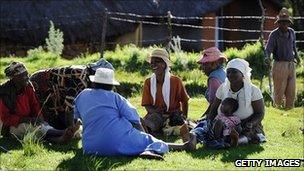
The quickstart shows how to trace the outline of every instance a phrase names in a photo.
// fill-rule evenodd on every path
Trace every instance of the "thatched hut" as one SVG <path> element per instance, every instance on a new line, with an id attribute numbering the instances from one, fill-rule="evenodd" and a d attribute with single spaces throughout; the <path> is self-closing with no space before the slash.
<path id="1" fill-rule="evenodd" d="M 88 1 L 84 0 L 62 1 L 18 1 L 2 0 L 0 3 L 1 10 L 0 17 L 0 23 L 1 27 L 0 36 L 1 41 L 0 56 L 5 56 L 10 54 L 25 55 L 27 50 L 45 44 L 45 39 L 48 35 L 48 31 L 50 26 L 50 21 L 64 33 L 64 55 L 73 56 L 86 51 L 94 52 L 99 50 L 102 39 L 102 32 L 105 19 L 105 11 L 110 12 L 107 16 L 105 41 L 107 49 L 113 47 L 117 44 L 134 43 L 141 46 L 146 46 L 152 44 L 163 44 L 167 43 L 169 34 L 167 12 L 170 11 L 173 16 L 182 17 L 212 17 L 226 15 L 260 15 L 259 8 L 257 0 L 250 0 L 246 1 L 238 0 L 220 0 L 216 1 L 204 0 L 104 0 Z M 216 40 L 221 39 L 246 38 L 247 34 L 239 34 L 217 30 L 172 26 L 172 36 L 178 35 L 183 38 L 188 39 L 209 39 Z M 172 23 L 181 24 L 189 24 L 201 26 L 214 26 L 227 27 L 231 26 L 231 22 L 227 22 L 218 20 L 203 20 L 199 19 L 181 20 L 172 18 Z M 216 45 L 223 49 L 232 45 L 226 44 L 220 44 L 216 42 L 182 42 L 182 48 L 186 50 L 193 50 L 198 51 L 208 47 Z M 280 8 L 281 0 L 263 0 L 268 11 L 272 11 L 270 15 L 275 16 L 277 12 Z M 154 16 L 153 18 L 130 15 L 121 15 L 116 13 L 118 12 Z M 249 27 L 253 27 L 259 30 L 259 20 L 253 22 Z M 232 27 L 241 27 L 245 24 L 241 22 L 235 22 Z M 162 23 L 159 25 L 145 24 L 145 22 Z M 130 21 L 129 22 L 116 20 L 112 18 L 118 18 Z M 231 44 L 234 46 L 240 46 L 244 44 Z M 250 36 L 257 37 L 257 33 Z M 139 24 L 141 20 L 143 24 Z"/>

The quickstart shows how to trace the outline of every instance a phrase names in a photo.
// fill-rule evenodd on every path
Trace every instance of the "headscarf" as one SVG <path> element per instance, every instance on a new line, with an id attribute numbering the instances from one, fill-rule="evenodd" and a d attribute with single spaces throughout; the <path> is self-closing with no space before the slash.
<path id="1" fill-rule="evenodd" d="M 16 111 L 17 90 L 17 88 L 16 87 L 11 80 L 9 80 L 0 86 L 0 97 L 3 101 L 4 103 L 10 111 L 10 114 L 14 114 Z M 20 74 L 27 72 L 27 70 L 23 63 L 19 62 L 12 62 L 4 71 L 6 76 L 10 78 L 10 79 Z"/>
<path id="2" fill-rule="evenodd" d="M 170 64 L 169 55 L 165 50 L 161 49 L 157 49 L 152 52 L 152 53 L 148 58 L 148 62 L 150 62 L 152 57 L 157 57 L 162 59 L 166 64 L 165 74 L 164 81 L 162 88 L 162 93 L 168 112 L 170 105 L 170 74 Z M 155 105 L 156 99 L 157 84 L 156 80 L 156 76 L 154 73 L 151 75 L 150 82 L 150 89 L 151 95 L 153 99 L 153 105 Z"/>
<path id="3" fill-rule="evenodd" d="M 253 70 L 249 67 L 249 63 L 246 60 L 238 58 L 237 58 L 228 62 L 226 69 L 233 68 L 238 70 L 242 73 L 244 77 L 243 81 L 244 85 L 245 104 L 246 107 L 250 106 L 251 102 L 251 92 L 252 88 L 251 75 L 251 70 Z M 224 99 L 229 96 L 228 95 L 229 91 L 231 87 L 230 86 L 230 81 L 226 78 L 223 89 L 224 93 Z"/>
<path id="4" fill-rule="evenodd" d="M 4 71 L 6 76 L 10 78 L 12 78 L 13 77 L 24 73 L 28 71 L 27 70 L 25 66 L 22 62 L 12 62 Z"/>

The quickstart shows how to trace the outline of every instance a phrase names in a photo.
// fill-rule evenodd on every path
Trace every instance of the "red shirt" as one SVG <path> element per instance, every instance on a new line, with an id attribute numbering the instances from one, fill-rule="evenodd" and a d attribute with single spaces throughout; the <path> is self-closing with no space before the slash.
<path id="1" fill-rule="evenodd" d="M 26 117 L 32 117 L 41 116 L 41 112 L 40 110 L 41 108 L 34 90 L 32 86 L 28 85 L 29 86 L 26 86 L 21 94 L 17 96 L 16 105 L 16 113 L 12 114 L 11 115 L 9 110 L 4 103 L 2 99 L 0 99 L 0 117 L 3 123 L 8 126 L 14 126 L 16 127 L 20 122 L 21 118 Z"/>

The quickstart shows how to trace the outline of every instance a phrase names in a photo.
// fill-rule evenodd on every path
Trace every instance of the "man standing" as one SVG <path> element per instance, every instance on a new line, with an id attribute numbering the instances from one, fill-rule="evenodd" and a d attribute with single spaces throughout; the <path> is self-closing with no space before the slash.
<path id="1" fill-rule="evenodd" d="M 274 102 L 276 107 L 282 107 L 286 109 L 290 109 L 294 107 L 294 103 L 296 91 L 296 82 L 295 65 L 294 63 L 296 58 L 296 63 L 299 64 L 300 60 L 297 53 L 295 39 L 296 41 L 295 33 L 293 29 L 289 27 L 292 23 L 287 8 L 282 8 L 277 17 L 276 23 L 278 24 L 278 28 L 277 28 L 271 32 L 269 38 L 267 42 L 266 51 L 267 52 L 266 63 L 270 65 L 270 56 L 272 52 L 274 60 L 272 72 L 274 85 Z M 283 101 L 283 97 L 285 97 L 285 106 Z"/>

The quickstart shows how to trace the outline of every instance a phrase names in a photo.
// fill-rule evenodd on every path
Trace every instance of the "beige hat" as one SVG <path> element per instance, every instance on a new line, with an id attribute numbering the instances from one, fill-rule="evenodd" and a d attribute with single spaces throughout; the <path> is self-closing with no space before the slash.
<path id="1" fill-rule="evenodd" d="M 289 15 L 289 13 L 287 9 L 288 8 L 283 7 L 280 11 L 278 17 L 277 15 L 277 20 L 274 22 L 276 23 L 280 21 L 290 21 L 288 22 L 293 23 Z"/>
<path id="2" fill-rule="evenodd" d="M 168 52 L 166 50 L 162 49 L 158 48 L 160 49 L 157 49 L 153 50 L 151 54 L 148 56 L 147 60 L 150 64 L 151 62 L 151 58 L 154 57 L 160 58 L 163 59 L 164 62 L 169 66 L 171 66 L 171 61 L 170 61 Z"/>
<path id="3" fill-rule="evenodd" d="M 97 83 L 113 85 L 119 85 L 119 82 L 115 80 L 114 75 L 114 71 L 112 69 L 104 68 L 98 68 L 95 73 L 95 75 L 90 75 L 89 77 L 90 81 Z"/>

